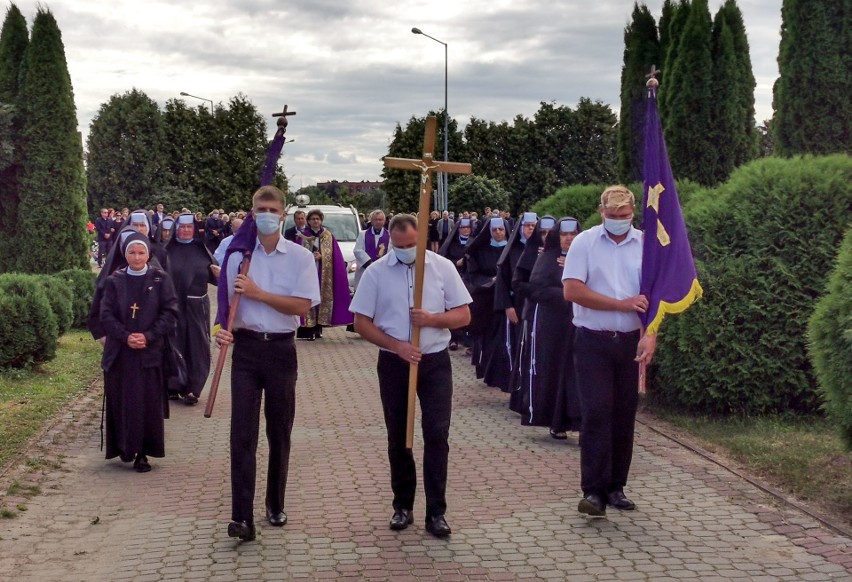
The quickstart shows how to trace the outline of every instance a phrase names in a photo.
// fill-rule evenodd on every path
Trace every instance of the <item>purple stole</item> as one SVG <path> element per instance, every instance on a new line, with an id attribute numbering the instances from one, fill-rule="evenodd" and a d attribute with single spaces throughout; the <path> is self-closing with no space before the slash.
<path id="1" fill-rule="evenodd" d="M 374 261 L 384 256 L 387 252 L 389 244 L 389 234 L 387 230 L 383 228 L 377 245 L 373 228 L 371 226 L 365 233 L 365 250 L 372 260 Z"/>

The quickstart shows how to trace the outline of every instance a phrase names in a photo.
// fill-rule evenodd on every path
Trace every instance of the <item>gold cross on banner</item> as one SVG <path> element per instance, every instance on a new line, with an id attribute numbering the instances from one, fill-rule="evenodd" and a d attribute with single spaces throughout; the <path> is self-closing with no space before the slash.
<path id="1" fill-rule="evenodd" d="M 141 309 L 135 302 L 130 308 L 132 312 L 132 319 L 135 319 L 136 313 L 139 309 Z"/>
<path id="2" fill-rule="evenodd" d="M 668 246 L 670 243 L 670 237 L 662 223 L 659 219 L 659 203 L 660 195 L 665 191 L 665 187 L 660 182 L 657 185 L 648 189 L 647 206 L 645 207 L 653 208 L 657 214 L 657 237 L 662 247 Z"/>
<path id="3" fill-rule="evenodd" d="M 419 171 L 421 175 L 418 215 L 418 225 L 415 267 L 415 279 L 413 305 L 414 309 L 420 309 L 422 305 L 424 265 L 427 240 L 432 174 L 437 171 L 446 173 L 469 174 L 472 170 L 471 164 L 434 160 L 433 155 L 436 139 L 436 116 L 429 116 L 426 121 L 422 159 L 409 159 L 385 157 L 383 161 L 386 168 Z M 411 449 L 413 445 L 414 413 L 417 385 L 417 365 L 411 363 L 409 377 L 408 408 L 406 442 L 406 448 Z M 412 327 L 411 344 L 419 348 L 420 336 L 420 327 Z"/>

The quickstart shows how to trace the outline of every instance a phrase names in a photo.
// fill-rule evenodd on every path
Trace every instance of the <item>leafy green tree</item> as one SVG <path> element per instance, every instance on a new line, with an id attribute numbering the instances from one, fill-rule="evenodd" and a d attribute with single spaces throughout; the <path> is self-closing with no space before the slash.
<path id="1" fill-rule="evenodd" d="M 635 3 L 631 22 L 624 30 L 624 51 L 621 81 L 621 105 L 618 129 L 618 179 L 622 182 L 641 180 L 643 171 L 644 135 L 646 104 L 646 91 L 645 87 L 646 75 L 652 65 L 660 65 L 660 44 L 658 39 L 656 22 L 646 6 Z"/>
<path id="2" fill-rule="evenodd" d="M 17 6 L 11 4 L 7 11 L 0 36 L 0 272 L 15 269 L 15 243 L 17 239 L 16 224 L 19 200 L 20 158 L 20 137 L 22 122 L 17 108 L 21 67 L 29 40 L 26 21 Z"/>
<path id="3" fill-rule="evenodd" d="M 503 209 L 507 209 L 509 205 L 509 192 L 502 186 L 498 180 L 479 175 L 467 175 L 459 178 L 449 189 L 449 206 L 458 213 L 466 210 L 480 212 L 486 207 Z"/>
<path id="4" fill-rule="evenodd" d="M 784 0 L 782 6 L 781 40 L 778 61 L 780 76 L 774 85 L 774 128 L 778 154 L 786 156 L 808 153 L 821 154 L 835 152 L 849 152 L 852 147 L 850 128 L 852 121 L 852 105 L 849 97 L 852 92 L 852 77 L 849 72 L 852 68 L 852 25 L 848 0 L 827 0 L 816 2 L 801 0 Z"/>
<path id="5" fill-rule="evenodd" d="M 214 134 L 217 138 L 217 147 L 220 163 L 224 165 L 226 172 L 216 177 L 222 184 L 222 196 L 213 202 L 220 207 L 231 209 L 251 207 L 251 195 L 257 190 L 268 144 L 266 121 L 246 96 L 239 94 L 229 100 L 227 108 L 216 114 Z M 279 166 L 278 174 L 283 175 Z"/>
<path id="6" fill-rule="evenodd" d="M 89 199 L 93 210 L 106 206 L 127 206 L 131 208 L 149 207 L 165 183 L 164 133 L 160 110 L 156 102 L 140 90 L 134 89 L 123 94 L 114 94 L 108 102 L 102 105 L 92 122 L 87 142 L 87 170 Z"/>
<path id="7" fill-rule="evenodd" d="M 713 122 L 712 111 L 715 97 L 712 75 L 711 33 L 712 29 L 707 0 L 694 0 L 689 9 L 689 13 L 679 41 L 676 58 L 668 73 L 666 90 L 668 94 L 668 117 L 663 119 L 669 155 L 674 175 L 679 178 L 687 178 L 705 185 L 711 185 L 717 182 L 713 169 L 715 165 L 716 156 L 715 145 L 708 131 Z"/>
<path id="8" fill-rule="evenodd" d="M 81 138 L 77 130 L 76 110 L 60 30 L 50 10 L 40 8 L 34 20 L 30 42 L 27 48 L 24 64 L 25 71 L 20 88 L 20 101 L 23 117 L 23 160 L 17 225 L 20 231 L 35 235 L 17 250 L 18 269 L 25 272 L 53 273 L 68 268 L 87 266 L 86 221 L 86 189 Z"/>

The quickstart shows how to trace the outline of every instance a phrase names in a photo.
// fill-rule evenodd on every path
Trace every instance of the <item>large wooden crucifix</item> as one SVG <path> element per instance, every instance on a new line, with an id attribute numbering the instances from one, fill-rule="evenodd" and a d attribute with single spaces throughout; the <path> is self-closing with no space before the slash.
<path id="1" fill-rule="evenodd" d="M 409 159 L 385 157 L 383 161 L 385 168 L 420 171 L 420 182 L 417 241 L 415 267 L 415 280 L 413 302 L 413 308 L 418 309 L 422 308 L 423 285 L 430 205 L 433 173 L 438 172 L 461 174 L 468 174 L 472 172 L 471 164 L 433 160 L 433 153 L 436 140 L 436 116 L 428 116 L 426 123 L 422 159 Z M 410 364 L 406 442 L 406 448 L 411 449 L 413 445 L 414 415 L 417 386 L 418 364 Z M 415 326 L 412 330 L 411 343 L 417 348 L 420 344 L 420 328 Z"/>

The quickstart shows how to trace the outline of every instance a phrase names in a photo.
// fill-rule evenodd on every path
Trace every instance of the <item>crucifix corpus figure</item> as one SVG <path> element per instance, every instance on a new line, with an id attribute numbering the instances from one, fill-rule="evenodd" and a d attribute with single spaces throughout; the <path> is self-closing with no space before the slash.
<path id="1" fill-rule="evenodd" d="M 420 175 L 417 240 L 415 266 L 415 277 L 413 297 L 413 308 L 418 309 L 422 308 L 424 266 L 428 229 L 429 204 L 432 191 L 432 174 L 438 172 L 461 174 L 468 174 L 472 172 L 471 164 L 434 160 L 433 155 L 436 139 L 436 116 L 428 116 L 426 124 L 422 159 L 412 159 L 385 157 L 383 161 L 386 168 L 419 171 Z M 418 364 L 410 364 L 408 398 L 406 444 L 407 449 L 413 448 L 414 413 L 417 384 Z M 411 342 L 414 347 L 420 347 L 420 326 L 413 326 Z"/>

